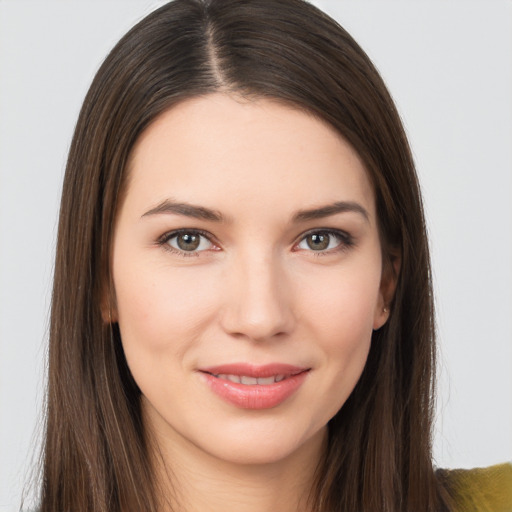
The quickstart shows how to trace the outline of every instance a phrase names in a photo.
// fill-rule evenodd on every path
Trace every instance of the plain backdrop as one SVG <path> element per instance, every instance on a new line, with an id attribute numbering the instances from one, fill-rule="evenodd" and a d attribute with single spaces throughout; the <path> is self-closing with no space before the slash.
<path id="1" fill-rule="evenodd" d="M 512 3 L 508 1 L 348 1 L 327 0 L 315 2 L 347 28 L 375 62 L 394 96 L 411 140 L 423 188 L 432 246 L 440 346 L 440 382 L 435 447 L 436 464 L 445 467 L 467 467 L 487 465 L 512 459 Z M 82 99 L 103 57 L 129 27 L 163 2 L 123 0 L 54 1 L 0 0 L 0 512 L 15 510 L 23 484 L 29 474 L 37 444 L 37 429 L 44 393 L 44 372 L 53 257 L 60 190 L 67 150 Z"/>

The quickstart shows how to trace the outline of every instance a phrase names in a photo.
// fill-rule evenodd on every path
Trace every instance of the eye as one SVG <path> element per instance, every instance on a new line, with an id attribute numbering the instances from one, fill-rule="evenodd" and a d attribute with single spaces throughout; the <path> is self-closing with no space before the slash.
<path id="1" fill-rule="evenodd" d="M 159 240 L 159 244 L 166 247 L 167 249 L 185 256 L 186 255 L 195 255 L 200 252 L 214 248 L 214 245 L 205 233 L 197 230 L 178 230 L 166 234 Z"/>
<path id="2" fill-rule="evenodd" d="M 353 245 L 352 239 L 348 234 L 341 232 L 329 230 L 321 230 L 319 231 L 310 232 L 305 235 L 297 246 L 298 249 L 317 252 L 329 252 L 343 249 Z"/>

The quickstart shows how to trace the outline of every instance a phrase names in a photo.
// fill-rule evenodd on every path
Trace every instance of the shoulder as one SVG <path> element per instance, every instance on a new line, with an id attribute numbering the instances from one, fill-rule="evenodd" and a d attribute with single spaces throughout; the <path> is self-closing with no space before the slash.
<path id="1" fill-rule="evenodd" d="M 438 470 L 437 475 L 453 501 L 455 512 L 512 512 L 512 463 L 505 463 L 484 468 L 466 469 Z"/>

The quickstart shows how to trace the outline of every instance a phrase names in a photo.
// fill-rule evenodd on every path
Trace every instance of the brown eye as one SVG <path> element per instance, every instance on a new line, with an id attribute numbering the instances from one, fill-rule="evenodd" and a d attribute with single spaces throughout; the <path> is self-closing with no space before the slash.
<path id="1" fill-rule="evenodd" d="M 351 236 L 342 232 L 332 231 L 317 231 L 315 232 L 311 232 L 305 235 L 300 242 L 297 247 L 302 250 L 317 252 L 326 252 L 351 246 L 352 242 Z"/>
<path id="2" fill-rule="evenodd" d="M 200 236 L 193 234 L 186 233 L 177 236 L 176 241 L 178 248 L 185 251 L 191 251 L 195 250 L 199 247 L 200 241 Z"/>
<path id="3" fill-rule="evenodd" d="M 170 236 L 166 237 L 165 243 L 178 252 L 185 253 L 195 253 L 210 249 L 213 247 L 212 242 L 204 235 L 199 232 L 191 231 L 185 231 L 181 232 L 175 233 Z"/>
<path id="4" fill-rule="evenodd" d="M 324 250 L 328 248 L 330 241 L 331 235 L 324 233 L 317 233 L 306 236 L 306 242 L 309 248 L 313 250 Z"/>

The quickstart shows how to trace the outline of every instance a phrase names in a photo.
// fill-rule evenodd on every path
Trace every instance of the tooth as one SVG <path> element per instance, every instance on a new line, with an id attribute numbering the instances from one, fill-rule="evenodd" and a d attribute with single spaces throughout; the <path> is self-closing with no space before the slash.
<path id="1" fill-rule="evenodd" d="M 275 378 L 275 382 L 279 382 L 285 379 L 285 375 L 276 375 Z"/>
<path id="2" fill-rule="evenodd" d="M 240 377 L 240 382 L 241 384 L 250 385 L 254 385 L 258 383 L 257 381 L 258 379 L 253 377 L 243 376 Z"/>
<path id="3" fill-rule="evenodd" d="M 233 377 L 236 379 L 236 376 L 225 374 L 218 374 L 216 377 L 222 380 L 229 380 L 234 382 L 238 382 L 239 384 L 239 380 L 234 380 L 233 381 Z"/>
<path id="4" fill-rule="evenodd" d="M 226 375 L 226 379 L 232 382 L 237 383 L 241 383 L 241 378 L 239 376 L 235 375 Z"/>
<path id="5" fill-rule="evenodd" d="M 260 385 L 269 385 L 275 383 L 275 381 L 274 377 L 269 377 L 265 378 L 257 378 L 257 383 Z"/>

